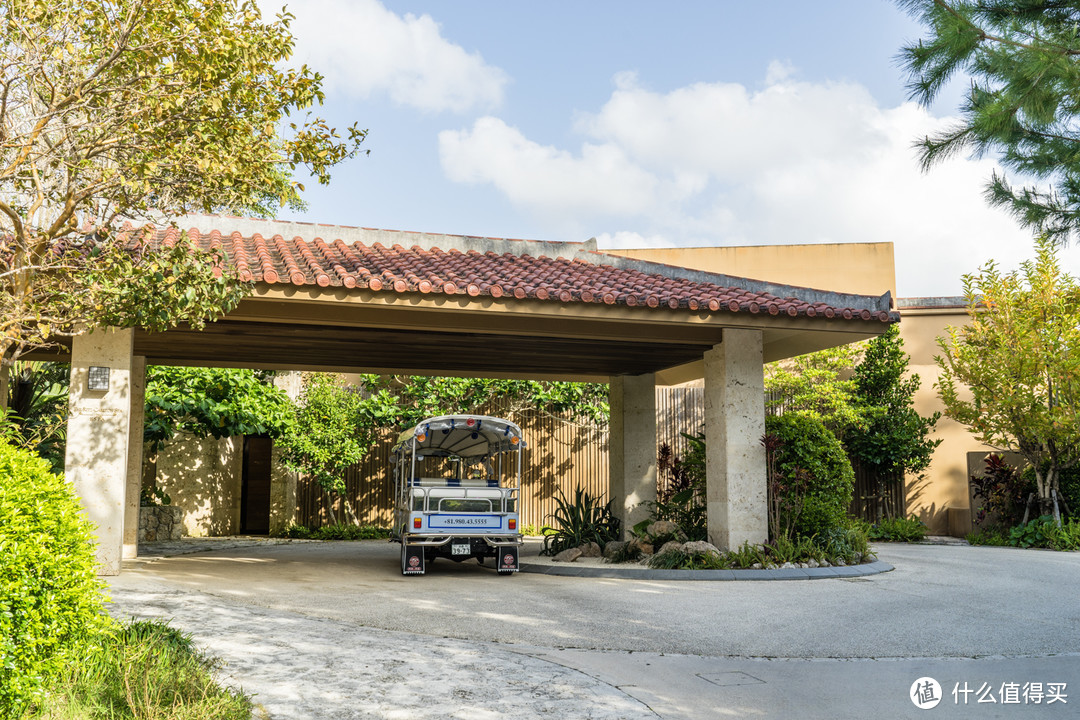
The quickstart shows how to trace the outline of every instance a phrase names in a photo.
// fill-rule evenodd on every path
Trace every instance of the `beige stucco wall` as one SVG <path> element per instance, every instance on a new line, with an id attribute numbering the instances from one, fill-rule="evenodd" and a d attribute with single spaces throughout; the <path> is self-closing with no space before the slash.
<path id="1" fill-rule="evenodd" d="M 893 244 L 889 242 L 865 243 L 714 247 L 625 249 L 603 251 L 616 255 L 776 283 L 834 291 L 878 296 L 889 290 L 896 298 Z"/>
<path id="2" fill-rule="evenodd" d="M 157 456 L 156 469 L 156 485 L 170 496 L 173 504 L 184 509 L 185 534 L 194 537 L 217 536 L 236 534 L 239 528 L 242 472 L 242 438 L 236 437 L 223 439 L 199 438 L 182 434 L 169 443 Z"/>
<path id="3" fill-rule="evenodd" d="M 298 474 L 287 469 L 281 458 L 281 451 L 276 444 L 272 450 L 269 531 L 271 535 L 278 533 L 295 522 L 297 507 L 297 488 Z"/>
<path id="4" fill-rule="evenodd" d="M 954 509 L 954 515 L 966 516 L 969 508 L 967 452 L 987 452 L 992 449 L 978 441 L 961 425 L 943 415 L 939 420 L 933 437 L 942 441 L 922 479 L 910 475 L 907 480 L 908 511 L 920 517 L 934 534 L 950 534 L 949 509 Z M 967 317 L 963 308 L 901 308 L 900 335 L 910 359 L 909 369 L 921 377 L 921 386 L 915 398 L 915 409 L 924 416 L 944 409 L 933 386 L 941 373 L 933 358 L 940 352 L 935 339 L 945 334 L 945 329 L 950 325 L 958 327 L 966 324 Z M 961 534 L 965 529 L 962 524 L 953 530 Z M 953 517 L 954 526 L 960 518 Z"/>

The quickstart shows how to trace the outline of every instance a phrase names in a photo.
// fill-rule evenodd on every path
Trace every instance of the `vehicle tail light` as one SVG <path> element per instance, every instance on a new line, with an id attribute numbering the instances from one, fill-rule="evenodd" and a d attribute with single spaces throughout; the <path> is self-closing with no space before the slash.
<path id="1" fill-rule="evenodd" d="M 511 517 L 508 521 L 508 528 L 511 530 L 516 530 L 516 519 L 512 518 Z"/>
<path id="2" fill-rule="evenodd" d="M 416 517 L 413 521 L 413 525 L 414 529 L 421 529 L 422 527 L 422 518 L 418 517 Z"/>

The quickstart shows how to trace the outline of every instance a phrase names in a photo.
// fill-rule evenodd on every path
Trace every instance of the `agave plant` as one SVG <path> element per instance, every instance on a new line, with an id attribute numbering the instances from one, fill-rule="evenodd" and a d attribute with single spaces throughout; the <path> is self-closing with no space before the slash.
<path id="1" fill-rule="evenodd" d="M 555 498 L 557 506 L 555 512 L 549 517 L 554 532 L 545 536 L 543 554 L 552 555 L 567 549 L 594 542 L 602 547 L 608 542 L 618 539 L 620 531 L 620 522 L 613 514 L 610 499 L 605 503 L 601 496 L 594 496 L 579 486 L 575 489 L 573 500 L 567 498 L 560 489 L 559 495 Z"/>

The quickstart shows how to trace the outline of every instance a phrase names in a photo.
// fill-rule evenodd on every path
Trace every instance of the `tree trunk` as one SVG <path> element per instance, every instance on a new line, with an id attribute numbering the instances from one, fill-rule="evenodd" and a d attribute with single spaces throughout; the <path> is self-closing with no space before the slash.
<path id="1" fill-rule="evenodd" d="M 324 495 L 326 502 L 326 506 L 328 514 L 332 520 L 332 524 L 336 525 L 339 524 L 336 514 L 333 507 L 333 496 L 329 490 L 324 490 Z"/>

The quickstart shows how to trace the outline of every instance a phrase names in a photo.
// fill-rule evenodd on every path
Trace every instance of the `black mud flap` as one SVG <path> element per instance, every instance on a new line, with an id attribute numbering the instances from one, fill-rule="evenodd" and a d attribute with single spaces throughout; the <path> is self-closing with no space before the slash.
<path id="1" fill-rule="evenodd" d="M 505 546 L 497 548 L 497 571 L 501 574 L 509 574 L 519 571 L 518 547 L 514 546 Z"/>
<path id="2" fill-rule="evenodd" d="M 402 558 L 402 575 L 423 575 L 425 572 L 425 557 L 423 547 L 415 545 L 403 545 Z"/>

